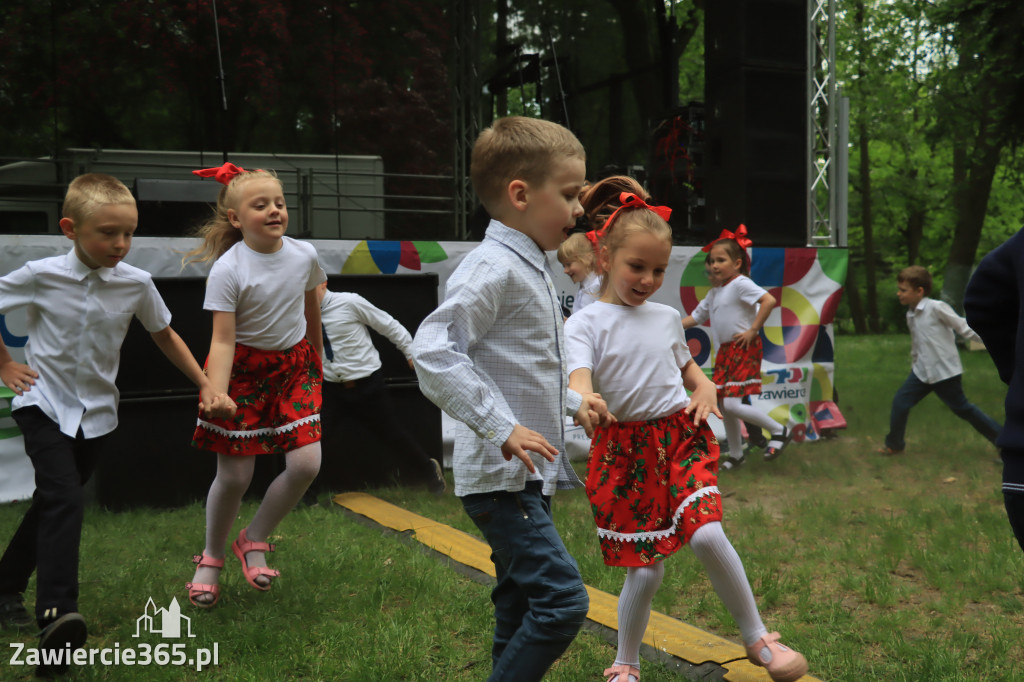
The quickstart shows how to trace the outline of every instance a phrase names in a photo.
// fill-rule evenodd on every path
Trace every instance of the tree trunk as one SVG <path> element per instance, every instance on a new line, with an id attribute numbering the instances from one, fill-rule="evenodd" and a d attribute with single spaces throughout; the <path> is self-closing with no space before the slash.
<path id="1" fill-rule="evenodd" d="M 926 209 L 919 206 L 912 209 L 907 219 L 906 235 L 908 254 L 908 265 L 913 265 L 917 263 L 920 252 L 920 245 L 922 240 L 927 213 Z"/>
<path id="2" fill-rule="evenodd" d="M 855 332 L 858 334 L 865 334 L 867 331 L 867 326 L 860 294 L 856 280 L 856 270 L 853 266 L 852 252 L 850 252 L 850 262 L 848 265 L 844 291 L 850 310 Z"/>
<path id="3" fill-rule="evenodd" d="M 877 300 L 876 277 L 876 260 L 873 233 L 873 224 L 870 167 L 869 136 L 866 121 L 862 118 L 858 123 L 859 150 L 860 154 L 859 169 L 859 178 L 861 190 L 862 225 L 864 236 L 864 263 L 866 280 L 867 316 L 868 327 L 872 333 L 880 332 Z"/>
<path id="4" fill-rule="evenodd" d="M 961 313 L 964 291 L 973 268 L 987 211 L 992 185 L 1001 154 L 1002 143 L 993 140 L 988 127 L 982 122 L 973 153 L 969 155 L 963 148 L 954 149 L 954 205 L 956 213 L 955 230 L 949 253 L 941 294 L 941 298 Z"/>

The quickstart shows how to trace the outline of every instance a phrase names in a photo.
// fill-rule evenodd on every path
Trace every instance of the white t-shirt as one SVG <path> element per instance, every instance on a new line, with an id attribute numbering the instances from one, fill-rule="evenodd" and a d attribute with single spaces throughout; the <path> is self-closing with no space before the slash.
<path id="1" fill-rule="evenodd" d="M 732 342 L 733 336 L 747 330 L 753 325 L 758 309 L 757 303 L 767 291 L 744 275 L 738 275 L 724 285 L 712 288 L 691 314 L 697 324 L 702 324 L 710 318 L 712 331 L 718 344 Z"/>
<path id="2" fill-rule="evenodd" d="M 580 284 L 575 298 L 573 302 L 572 314 L 575 314 L 588 305 L 598 300 L 600 291 L 601 279 L 595 272 L 590 272 Z"/>
<path id="3" fill-rule="evenodd" d="M 621 421 L 636 421 L 659 418 L 673 414 L 690 404 L 684 387 L 680 370 L 691 358 L 684 336 L 679 313 L 670 306 L 648 301 L 637 307 L 598 302 L 569 317 L 565 324 L 569 374 L 580 367 L 592 370 L 594 390 L 602 395 L 612 413 Z"/>
<path id="4" fill-rule="evenodd" d="M 258 253 L 241 241 L 235 244 L 213 264 L 207 283 L 203 309 L 235 313 L 236 343 L 263 350 L 284 350 L 295 346 L 306 334 L 304 294 L 326 280 L 326 275 L 319 263 L 316 250 L 311 244 L 284 236 L 280 250 L 270 254 Z"/>

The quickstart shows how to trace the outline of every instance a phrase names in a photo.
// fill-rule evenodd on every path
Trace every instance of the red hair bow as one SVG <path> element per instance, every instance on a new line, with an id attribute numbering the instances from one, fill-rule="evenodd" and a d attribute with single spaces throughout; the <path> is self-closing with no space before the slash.
<path id="1" fill-rule="evenodd" d="M 645 208 L 653 212 L 667 222 L 673 210 L 667 206 L 652 206 L 648 204 L 641 198 L 634 193 L 626 192 L 622 192 L 619 197 L 620 201 L 620 206 L 604 223 L 598 236 L 603 237 L 608 228 L 616 217 L 623 209 L 630 208 Z"/>
<path id="2" fill-rule="evenodd" d="M 193 170 L 192 173 L 198 176 L 206 178 L 213 177 L 217 181 L 227 186 L 235 176 L 248 171 L 229 162 L 225 162 L 221 167 L 197 170 Z"/>
<path id="3" fill-rule="evenodd" d="M 747 229 L 744 224 L 740 224 L 735 233 L 727 229 L 723 229 L 720 236 L 702 248 L 702 252 L 709 252 L 714 245 L 719 241 L 727 239 L 732 239 L 737 242 L 740 247 L 744 249 L 752 246 L 752 240 L 747 237 Z"/>

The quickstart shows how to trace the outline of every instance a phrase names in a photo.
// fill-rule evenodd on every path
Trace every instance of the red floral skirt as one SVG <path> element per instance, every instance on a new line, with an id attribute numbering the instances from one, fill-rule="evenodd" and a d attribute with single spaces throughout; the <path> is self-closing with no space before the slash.
<path id="1" fill-rule="evenodd" d="M 643 566 L 662 559 L 680 549 L 703 524 L 722 519 L 721 500 L 717 485 L 719 445 L 706 421 L 696 428 L 689 415 L 680 411 L 672 415 L 650 421 L 618 422 L 595 430 L 589 455 L 586 488 L 597 527 L 604 563 L 611 566 Z"/>
<path id="2" fill-rule="evenodd" d="M 761 393 L 761 364 L 763 353 L 761 337 L 757 336 L 745 349 L 732 342 L 720 345 L 716 356 L 712 379 L 716 386 L 719 398 L 728 397 L 742 397 L 748 395 L 756 395 Z"/>
<path id="3" fill-rule="evenodd" d="M 200 412 L 192 443 L 192 447 L 228 455 L 252 455 L 288 452 L 321 439 L 320 412 L 321 408 L 322 364 L 312 344 L 304 339 L 298 345 L 284 351 L 262 350 L 236 343 L 228 393 L 238 407 L 233 420 L 207 418 Z"/>

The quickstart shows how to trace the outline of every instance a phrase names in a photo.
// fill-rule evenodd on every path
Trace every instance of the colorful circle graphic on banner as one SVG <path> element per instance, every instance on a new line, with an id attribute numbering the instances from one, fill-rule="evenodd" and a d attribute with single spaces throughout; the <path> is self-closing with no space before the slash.
<path id="1" fill-rule="evenodd" d="M 437 242 L 431 241 L 360 241 L 348 256 L 341 270 L 341 274 L 394 274 L 399 266 L 411 270 L 421 270 L 421 264 L 439 262 L 448 258 L 447 254 Z"/>
<path id="2" fill-rule="evenodd" d="M 698 304 L 707 294 L 711 290 L 706 273 L 704 256 L 703 252 L 697 252 L 687 264 L 682 274 L 680 284 L 680 301 L 687 314 L 691 314 Z"/>
<path id="3" fill-rule="evenodd" d="M 693 327 L 685 331 L 685 337 L 690 354 L 698 366 L 702 366 L 709 361 L 711 353 L 712 345 L 709 332 L 707 328 L 697 327 Z"/>
<path id="4" fill-rule="evenodd" d="M 818 250 L 811 248 L 793 248 L 789 249 L 773 248 L 755 249 L 752 254 L 751 278 L 775 297 L 779 312 L 773 312 L 762 332 L 764 343 L 764 359 L 771 363 L 784 364 L 801 361 L 814 349 L 822 322 L 821 314 L 801 288 L 802 281 L 810 276 L 816 268 Z"/>
<path id="5" fill-rule="evenodd" d="M 711 289 L 706 275 L 704 253 L 698 252 L 689 261 L 682 274 L 680 284 L 680 299 L 683 309 L 687 314 L 691 314 L 698 304 L 700 300 L 704 298 Z M 691 355 L 699 366 L 703 366 L 710 360 L 712 351 L 712 344 L 709 324 L 686 329 L 685 336 Z"/>
<path id="6" fill-rule="evenodd" d="M 765 325 L 762 334 L 764 342 L 764 359 L 779 364 L 796 362 L 808 354 L 813 348 L 818 336 L 820 318 L 813 305 L 800 293 L 790 286 L 768 290 L 779 302 L 779 311 L 781 315 L 781 326 L 773 326 Z"/>

